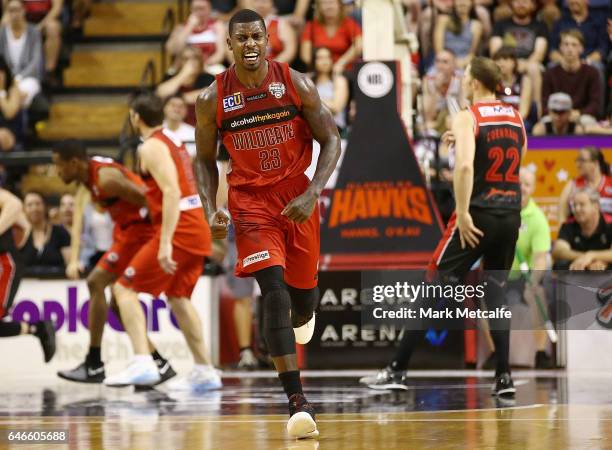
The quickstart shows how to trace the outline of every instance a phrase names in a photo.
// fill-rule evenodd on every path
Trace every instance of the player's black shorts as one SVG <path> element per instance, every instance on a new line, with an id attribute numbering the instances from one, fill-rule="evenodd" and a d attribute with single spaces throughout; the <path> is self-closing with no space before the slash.
<path id="1" fill-rule="evenodd" d="M 455 212 L 451 217 L 443 237 L 435 251 L 428 268 L 428 276 L 448 274 L 461 279 L 467 274 L 476 261 L 483 257 L 483 266 L 485 270 L 510 271 L 515 254 L 515 247 L 521 221 L 519 210 L 498 210 L 475 208 L 470 208 L 470 213 L 475 226 L 484 233 L 476 247 L 467 246 L 462 250 L 459 233 L 455 225 L 456 217 Z"/>
<path id="2" fill-rule="evenodd" d="M 23 273 L 23 268 L 21 263 L 21 259 L 17 253 L 9 252 L 0 253 L 0 319 L 7 315 L 10 310 L 19 286 L 20 281 Z"/>

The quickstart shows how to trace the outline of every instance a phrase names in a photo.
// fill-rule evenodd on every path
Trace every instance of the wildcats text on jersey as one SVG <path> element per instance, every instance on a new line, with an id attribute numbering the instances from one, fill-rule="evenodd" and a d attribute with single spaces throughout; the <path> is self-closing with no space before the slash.
<path id="1" fill-rule="evenodd" d="M 231 136 L 235 150 L 248 150 L 264 148 L 284 143 L 295 138 L 293 127 L 291 122 L 285 124 L 268 127 L 262 129 L 252 130 L 236 133 Z"/>

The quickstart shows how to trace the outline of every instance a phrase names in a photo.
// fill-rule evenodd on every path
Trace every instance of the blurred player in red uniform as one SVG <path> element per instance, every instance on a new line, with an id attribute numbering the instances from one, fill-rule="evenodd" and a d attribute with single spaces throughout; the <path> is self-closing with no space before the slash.
<path id="1" fill-rule="evenodd" d="M 108 312 L 105 289 L 114 283 L 123 272 L 132 257 L 153 235 L 153 228 L 147 214 L 144 184 L 140 177 L 123 166 L 108 158 L 98 157 L 88 158 L 84 145 L 80 141 L 68 140 L 57 145 L 53 150 L 53 159 L 59 175 L 66 184 L 76 182 L 80 184 L 76 195 L 74 217 L 71 232 L 71 252 L 66 274 L 69 279 L 78 279 L 80 275 L 78 259 L 80 246 L 84 209 L 90 194 L 92 201 L 108 211 L 114 223 L 112 246 L 102 257 L 87 278 L 90 297 L 88 320 L 90 335 L 90 344 L 89 351 L 84 362 L 72 370 L 59 371 L 57 376 L 72 381 L 91 383 L 101 383 L 105 377 L 104 364 L 101 359 L 101 343 Z M 169 363 L 156 350 L 149 340 L 149 350 L 160 371 L 160 383 L 176 375 Z M 119 318 L 119 313 L 113 299 L 111 305 Z"/>
<path id="2" fill-rule="evenodd" d="M 236 274 L 243 277 L 254 275 L 262 291 L 263 335 L 289 401 L 290 418 L 287 427 L 290 437 L 318 437 L 313 408 L 304 397 L 297 363 L 295 343 L 308 343 L 314 330 L 314 311 L 319 299 L 317 280 L 319 253 L 319 216 L 317 199 L 336 165 L 340 152 L 340 138 L 331 113 L 322 103 L 314 85 L 309 78 L 289 68 L 287 64 L 275 62 L 265 58 L 268 41 L 267 31 L 262 17 L 252 10 L 240 10 L 229 21 L 228 45 L 234 56 L 235 64 L 216 77 L 216 81 L 200 95 L 196 104 L 197 121 L 196 140 L 198 155 L 198 172 L 201 194 L 215 238 L 226 237 L 229 217 L 217 208 L 218 171 L 216 161 L 218 134 L 230 155 L 230 169 L 227 180 L 230 187 L 228 205 L 235 229 L 238 254 Z M 314 179 L 310 182 L 304 173 L 311 162 L 313 136 L 322 145 Z"/>
<path id="3" fill-rule="evenodd" d="M 204 347 L 201 321 L 189 298 L 203 270 L 204 260 L 211 252 L 211 234 L 202 207 L 193 173 L 190 157 L 184 145 L 173 132 L 162 128 L 164 117 L 162 100 L 154 95 L 144 94 L 134 98 L 130 104 L 130 119 L 133 126 L 144 140 L 138 151 L 141 175 L 146 187 L 146 198 L 153 229 L 153 235 L 132 258 L 118 283 L 113 287 L 124 325 L 132 343 L 135 355 L 133 363 L 124 371 L 105 380 L 105 384 L 113 386 L 155 384 L 159 379 L 158 371 L 148 351 L 145 318 L 137 297 L 138 291 L 156 296 L 165 293 L 195 361 L 195 366 L 190 376 L 171 385 L 170 389 L 201 390 L 215 389 L 221 387 L 221 380 L 217 371 L 210 365 Z"/>
<path id="4" fill-rule="evenodd" d="M 55 330 L 52 321 L 40 321 L 30 324 L 26 322 L 12 321 L 5 320 L 5 316 L 9 313 L 20 283 L 23 269 L 18 249 L 27 241 L 31 227 L 24 214 L 21 200 L 5 189 L 0 188 L 0 338 L 29 334 L 37 337 L 40 341 L 43 350 L 45 362 L 50 362 L 56 350 L 55 339 Z M 20 234 L 19 242 L 15 242 L 16 234 Z M 15 227 L 19 229 L 19 233 L 14 233 Z"/>

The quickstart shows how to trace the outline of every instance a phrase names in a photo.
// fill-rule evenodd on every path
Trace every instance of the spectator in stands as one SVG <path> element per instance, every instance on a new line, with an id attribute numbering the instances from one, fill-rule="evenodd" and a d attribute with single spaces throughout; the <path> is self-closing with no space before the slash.
<path id="1" fill-rule="evenodd" d="M 295 59 L 297 52 L 297 37 L 295 31 L 287 20 L 274 14 L 274 4 L 273 0 L 252 0 L 252 6 L 254 10 L 264 18 L 269 37 L 268 42 L 267 56 L 279 62 L 291 63 Z"/>
<path id="2" fill-rule="evenodd" d="M 220 66 L 224 59 L 225 55 L 225 40 L 226 32 L 222 23 L 211 16 L 212 8 L 209 0 L 192 0 L 190 7 L 191 12 L 185 24 L 177 25 L 172 32 L 166 43 L 166 48 L 169 54 L 176 57 L 182 53 L 187 46 L 194 47 L 200 51 L 202 57 L 202 61 L 213 73 L 224 69 Z M 201 72 L 204 67 L 200 67 Z"/>
<path id="3" fill-rule="evenodd" d="M 596 69 L 584 63 L 580 59 L 584 49 L 584 39 L 579 30 L 572 29 L 561 32 L 561 41 L 560 50 L 562 58 L 558 66 L 550 68 L 545 72 L 542 91 L 543 95 L 542 99 L 545 105 L 551 93 L 562 92 L 569 94 L 572 99 L 573 108 L 571 114 L 572 120 L 579 120 L 582 125 L 594 123 L 601 112 L 603 92 L 601 86 L 600 75 Z"/>
<path id="4" fill-rule="evenodd" d="M 4 57 L 0 54 L 0 151 L 12 150 L 16 143 L 17 126 L 15 119 L 20 111 L 23 94 L 19 90 L 11 70 Z"/>
<path id="5" fill-rule="evenodd" d="M 43 66 L 42 55 L 42 41 L 40 32 L 35 26 L 26 22 L 25 11 L 23 0 L 9 0 L 6 4 L 7 18 L 6 24 L 0 26 L 0 55 L 4 57 L 10 68 L 17 83 L 19 90 L 25 94 L 22 101 L 22 106 L 29 107 L 34 97 L 40 92 Z"/>
<path id="6" fill-rule="evenodd" d="M 551 246 L 550 228 L 544 213 L 535 202 L 532 197 L 536 186 L 536 178 L 535 173 L 527 169 L 522 168 L 519 175 L 521 190 L 521 225 L 516 246 L 515 256 L 512 266 L 509 279 L 510 284 L 514 284 L 515 280 L 520 279 L 521 269 L 521 263 L 526 263 L 531 275 L 525 283 L 519 281 L 523 297 L 531 309 L 533 317 L 540 323 L 540 319 L 536 302 L 536 295 L 541 299 L 546 299 L 541 283 L 547 266 L 547 256 Z M 538 369 L 550 368 L 553 364 L 546 353 L 547 335 L 545 330 L 535 329 L 534 333 L 536 341 L 537 351 L 535 359 L 535 365 Z"/>
<path id="7" fill-rule="evenodd" d="M 579 176 L 567 183 L 560 196 L 559 205 L 559 223 L 565 222 L 574 210 L 574 196 L 578 189 L 588 187 L 598 192 L 600 200 L 600 210 L 607 222 L 612 222 L 612 178 L 609 173 L 609 166 L 605 159 L 602 151 L 596 147 L 585 147 L 579 150 L 579 154 L 576 163 Z"/>
<path id="8" fill-rule="evenodd" d="M 568 221 L 562 225 L 556 242 L 553 247 L 552 256 L 554 260 L 554 269 L 558 270 L 595 271 L 609 270 L 612 266 L 612 224 L 606 222 L 600 211 L 600 203 L 599 194 L 592 188 L 586 187 L 578 190 L 574 197 L 575 221 Z"/>
<path id="9" fill-rule="evenodd" d="M 608 43 L 605 21 L 589 13 L 588 0 L 568 0 L 567 4 L 569 9 L 560 20 L 555 23 L 553 30 L 550 36 L 550 48 L 549 61 L 556 63 L 561 63 L 563 57 L 560 51 L 561 36 L 561 32 L 576 29 L 580 31 L 584 39 L 584 51 L 580 56 L 588 64 L 593 64 L 602 66 L 602 61 L 606 58 Z"/>
<path id="10" fill-rule="evenodd" d="M 26 20 L 30 23 L 36 24 L 37 29 L 41 32 L 44 37 L 44 62 L 46 75 L 46 79 L 52 83 L 56 82 L 56 78 L 55 73 L 60 53 L 62 41 L 62 26 L 60 19 L 64 3 L 63 0 L 24 0 L 24 5 L 26 13 Z"/>
<path id="11" fill-rule="evenodd" d="M 451 15 L 453 7 L 453 0 L 433 0 L 432 7 L 425 8 L 419 18 L 419 42 L 421 49 L 421 53 L 425 62 L 425 66 L 429 67 L 429 62 L 433 57 L 432 52 L 433 46 L 435 25 L 441 15 Z M 491 35 L 492 27 L 490 14 L 487 8 L 482 4 L 483 2 L 476 1 L 476 5 L 475 9 L 477 18 L 482 25 L 482 41 L 486 42 Z"/>
<path id="12" fill-rule="evenodd" d="M 455 59 L 454 55 L 449 50 L 444 50 L 436 54 L 434 69 L 425 76 L 423 83 L 423 105 L 426 130 L 430 131 L 434 130 L 440 135 L 448 129 L 446 121 L 449 116 L 448 99 L 451 98 L 458 102 L 460 102 L 462 96 L 461 91 L 461 76 L 457 71 Z"/>
<path id="13" fill-rule="evenodd" d="M 541 110 L 541 95 L 542 85 L 541 66 L 546 56 L 548 32 L 544 24 L 533 17 L 535 6 L 534 0 L 512 0 L 511 6 L 513 14 L 510 19 L 496 23 L 493 30 L 493 36 L 490 41 L 489 50 L 491 55 L 495 55 L 502 46 L 506 46 L 515 48 L 518 64 L 518 72 L 529 75 L 533 89 L 534 99 L 538 108 L 538 116 Z"/>
<path id="14" fill-rule="evenodd" d="M 434 50 L 436 54 L 445 49 L 452 51 L 456 59 L 456 63 L 459 68 L 464 69 L 469 63 L 472 58 L 477 55 L 482 36 L 483 28 L 476 15 L 475 8 L 473 0 L 454 0 L 452 10 L 450 15 L 440 15 L 436 22 L 434 32 Z"/>
<path id="15" fill-rule="evenodd" d="M 24 264 L 28 273 L 33 274 L 51 274 L 64 275 L 65 265 L 68 260 L 70 248 L 70 234 L 60 225 L 55 225 L 50 222 L 47 212 L 47 205 L 43 196 L 36 192 L 28 192 L 24 198 L 24 211 L 31 226 L 31 232 L 21 252 L 24 258 Z"/>
<path id="16" fill-rule="evenodd" d="M 195 145 L 195 128 L 192 126 L 184 122 L 187 115 L 187 105 L 184 98 L 181 94 L 175 94 L 165 99 L 164 112 L 165 120 L 163 126 L 176 134 L 185 145 L 191 157 L 195 157 L 196 148 Z"/>
<path id="17" fill-rule="evenodd" d="M 329 108 L 334 115 L 335 124 L 341 132 L 345 130 L 346 126 L 346 108 L 348 104 L 349 96 L 349 88 L 347 79 L 341 74 L 333 73 L 333 63 L 331 53 L 328 48 L 319 48 L 315 50 L 315 72 L 313 75 L 313 80 L 323 103 Z"/>
<path id="18" fill-rule="evenodd" d="M 550 135 L 567 135 L 584 134 L 584 128 L 579 122 L 575 115 L 572 115 L 572 102 L 571 97 L 567 94 L 562 92 L 558 92 L 548 96 L 547 107 L 548 114 L 541 119 L 533 128 L 532 133 L 537 136 Z"/>
<path id="19" fill-rule="evenodd" d="M 612 135 L 612 101 L 608 105 L 607 119 L 597 123 L 592 124 L 588 124 L 584 127 L 585 129 L 585 134 L 606 135 Z"/>
<path id="20" fill-rule="evenodd" d="M 185 120 L 188 124 L 195 126 L 195 102 L 201 90 L 211 84 L 214 80 L 214 76 L 208 73 L 202 71 L 202 55 L 200 51 L 192 47 L 186 47 L 181 54 L 178 73 L 173 76 L 167 76 L 161 84 L 159 84 L 156 90 L 156 94 L 164 99 L 178 93 L 183 94 L 184 98 L 188 105 L 187 116 Z"/>
<path id="21" fill-rule="evenodd" d="M 361 27 L 351 18 L 344 15 L 342 0 L 316 0 L 316 11 L 314 20 L 308 22 L 302 34 L 302 42 L 300 53 L 301 60 L 310 67 L 313 63 L 313 50 L 319 47 L 325 47 L 330 50 L 334 64 L 333 69 L 335 73 L 341 73 L 346 69 L 350 69 L 352 62 L 361 55 L 362 46 Z"/>
<path id="22" fill-rule="evenodd" d="M 524 120 L 527 121 L 532 107 L 533 97 L 531 79 L 527 76 L 522 75 L 518 70 L 518 62 L 515 51 L 512 47 L 502 47 L 497 52 L 493 58 L 499 67 L 501 72 L 502 78 L 500 85 L 497 91 L 497 95 L 500 100 L 515 107 L 520 113 Z"/>
<path id="23" fill-rule="evenodd" d="M 69 193 L 65 193 L 60 199 L 59 208 L 59 221 L 62 226 L 70 233 L 73 223 L 74 210 L 75 204 L 75 199 L 73 195 Z"/>

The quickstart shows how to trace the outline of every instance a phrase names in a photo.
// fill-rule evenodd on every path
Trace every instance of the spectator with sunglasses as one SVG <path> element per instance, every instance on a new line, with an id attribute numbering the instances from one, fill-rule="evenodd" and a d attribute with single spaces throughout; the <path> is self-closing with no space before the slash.
<path id="1" fill-rule="evenodd" d="M 570 96 L 563 92 L 556 92 L 548 97 L 547 108 L 549 114 L 544 117 L 533 127 L 532 134 L 537 136 L 550 135 L 565 135 L 584 134 L 584 128 L 572 114 L 572 100 Z"/>

